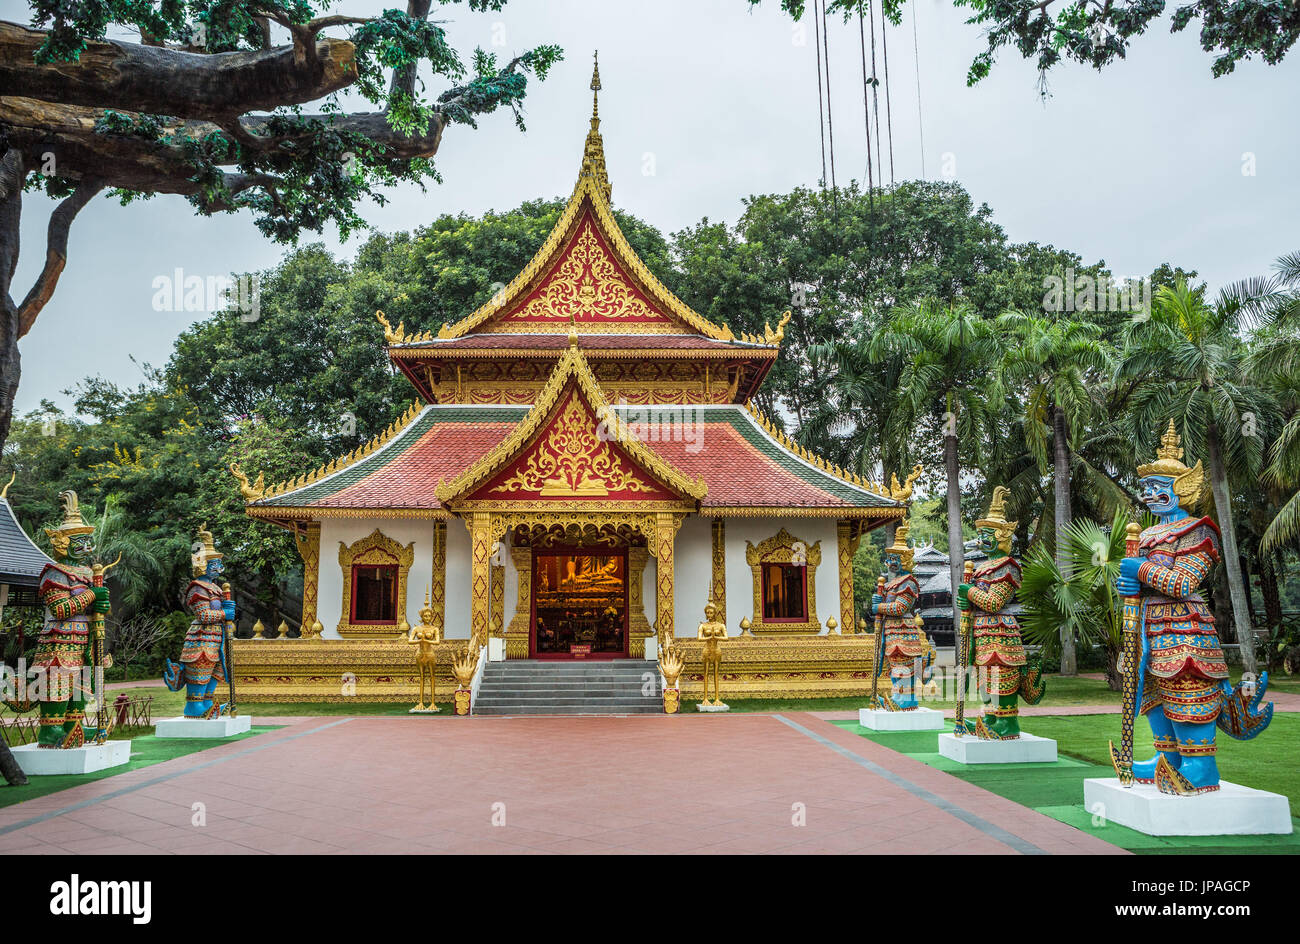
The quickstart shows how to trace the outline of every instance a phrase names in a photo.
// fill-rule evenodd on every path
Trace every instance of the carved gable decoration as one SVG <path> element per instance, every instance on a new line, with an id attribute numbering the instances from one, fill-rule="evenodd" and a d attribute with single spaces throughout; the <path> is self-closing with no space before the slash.
<path id="1" fill-rule="evenodd" d="M 502 442 L 451 481 L 440 482 L 435 491 L 438 500 L 449 507 L 466 501 L 488 504 L 514 504 L 556 499 L 678 504 L 704 498 L 708 487 L 702 478 L 689 479 L 639 439 L 609 407 L 572 333 L 570 347 L 560 358 L 529 413 Z"/>
<path id="2" fill-rule="evenodd" d="M 621 332 L 643 329 L 680 331 L 689 329 L 677 323 L 648 298 L 629 275 L 613 250 L 594 213 L 587 211 L 580 216 L 566 244 L 534 287 L 513 305 L 507 305 L 497 317 L 483 327 L 483 331 L 567 330 L 571 321 L 580 326 L 609 325 L 608 329 Z"/>
<path id="3" fill-rule="evenodd" d="M 559 407 L 518 456 L 486 484 L 475 491 L 472 497 L 481 500 L 501 500 L 538 498 L 671 500 L 677 497 L 638 466 L 612 438 L 607 427 L 583 399 L 575 385 L 559 401 Z"/>

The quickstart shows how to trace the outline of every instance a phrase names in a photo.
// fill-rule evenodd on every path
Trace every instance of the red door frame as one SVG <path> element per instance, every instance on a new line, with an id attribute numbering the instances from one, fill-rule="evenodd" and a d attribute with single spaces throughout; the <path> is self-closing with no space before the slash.
<path id="1" fill-rule="evenodd" d="M 574 545 L 556 545 L 539 552 L 538 548 L 533 548 L 531 563 L 529 645 L 529 658 L 550 661 L 587 661 L 610 660 L 630 657 L 629 618 L 629 576 L 627 548 L 599 549 Z M 622 636 L 624 644 L 622 652 L 593 653 L 580 659 L 566 653 L 554 653 L 540 654 L 537 649 L 536 626 L 537 565 L 539 556 L 595 556 L 598 552 L 602 556 L 621 556 L 623 560 L 624 583 Z"/>

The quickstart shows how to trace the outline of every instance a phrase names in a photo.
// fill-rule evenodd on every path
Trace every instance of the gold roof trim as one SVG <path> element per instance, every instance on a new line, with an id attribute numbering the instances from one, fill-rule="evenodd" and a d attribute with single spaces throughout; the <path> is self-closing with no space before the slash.
<path id="1" fill-rule="evenodd" d="M 752 400 L 746 402 L 745 409 L 749 412 L 761 429 L 788 451 L 821 471 L 850 485 L 888 500 L 898 502 L 904 506 L 908 505 L 907 498 L 901 498 L 892 492 L 891 488 L 883 483 L 875 483 L 832 463 L 813 453 L 792 439 L 754 405 Z"/>
<path id="2" fill-rule="evenodd" d="M 326 477 L 346 469 L 365 459 L 386 445 L 407 428 L 421 413 L 426 405 L 417 399 L 401 416 L 368 442 L 346 454 L 320 466 L 311 472 L 266 487 L 259 499 L 249 498 L 255 488 L 247 489 L 247 476 L 233 468 L 232 472 L 239 481 L 242 495 L 249 501 L 262 501 L 282 496 L 315 483 Z M 263 480 L 259 473 L 258 482 Z"/>
<path id="3" fill-rule="evenodd" d="M 608 437 L 619 444 L 635 462 L 672 489 L 696 499 L 702 499 L 707 492 L 707 485 L 702 478 L 692 479 L 674 467 L 633 435 L 618 413 L 609 406 L 584 356 L 577 346 L 571 344 L 560 358 L 548 379 L 539 392 L 532 408 L 506 438 L 463 472 L 449 481 L 439 481 L 434 494 L 445 505 L 468 493 L 524 449 L 546 420 L 573 378 L 599 420 L 605 421 Z"/>
<path id="4" fill-rule="evenodd" d="M 596 217 L 617 261 L 641 286 L 647 295 L 671 316 L 710 338 L 721 340 L 736 340 L 729 326 L 715 324 L 697 313 L 669 291 L 645 265 L 627 241 L 612 214 L 610 201 L 611 195 L 595 98 L 600 88 L 598 65 L 592 74 L 593 110 L 590 129 L 584 143 L 583 157 L 575 187 L 557 222 L 539 250 L 521 272 L 503 289 L 468 316 L 450 325 L 444 323 L 435 336 L 443 339 L 463 336 L 512 305 L 554 261 L 579 217 L 584 198 L 589 199 Z M 396 330 L 385 327 L 385 336 L 390 346 L 432 340 L 433 332 L 407 336 L 400 325 Z M 752 342 L 780 345 L 780 333 L 769 328 L 765 333 L 766 341 L 760 339 Z M 781 326 L 788 322 L 788 315 Z"/>

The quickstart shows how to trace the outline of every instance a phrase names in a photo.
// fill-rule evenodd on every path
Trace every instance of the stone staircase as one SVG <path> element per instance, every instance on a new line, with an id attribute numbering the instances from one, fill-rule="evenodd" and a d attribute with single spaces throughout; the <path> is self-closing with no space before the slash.
<path id="1" fill-rule="evenodd" d="M 621 659 L 604 661 L 574 661 L 509 660 L 487 664 L 473 712 L 480 715 L 612 715 L 661 713 L 663 709 L 657 665 L 653 661 Z M 649 697 L 642 694 L 647 672 L 653 676 L 653 692 Z"/>

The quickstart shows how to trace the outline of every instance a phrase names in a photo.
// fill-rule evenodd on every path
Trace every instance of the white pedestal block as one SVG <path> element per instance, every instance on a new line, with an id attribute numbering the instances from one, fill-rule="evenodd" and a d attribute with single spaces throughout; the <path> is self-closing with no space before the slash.
<path id="1" fill-rule="evenodd" d="M 1057 748 L 1055 740 L 1022 733 L 1020 738 L 1012 740 L 983 740 L 970 733 L 959 738 L 950 731 L 937 736 L 940 754 L 959 763 L 967 764 L 1051 763 L 1057 761 Z"/>
<path id="2" fill-rule="evenodd" d="M 942 730 L 947 726 L 942 712 L 928 708 L 919 708 L 909 711 L 892 711 L 876 709 L 859 709 L 859 724 L 868 729 L 878 731 L 921 731 Z"/>
<path id="3" fill-rule="evenodd" d="M 160 738 L 221 738 L 247 732 L 251 729 L 251 716 L 241 714 L 234 717 L 224 716 L 212 719 L 192 718 L 181 716 L 159 720 L 155 725 L 155 735 Z"/>
<path id="4" fill-rule="evenodd" d="M 1084 800 L 1086 809 L 1108 821 L 1154 836 L 1187 836 L 1291 834 L 1292 826 L 1288 800 L 1285 796 L 1222 781 L 1219 791 L 1188 797 L 1161 794 L 1154 784 L 1134 784 L 1126 790 L 1115 777 L 1084 780 Z"/>
<path id="5" fill-rule="evenodd" d="M 74 749 L 43 749 L 32 743 L 11 748 L 14 757 L 24 772 L 30 776 L 78 774 L 86 774 L 125 764 L 130 760 L 130 740 L 110 740 L 101 745 L 90 744 Z"/>
<path id="6" fill-rule="evenodd" d="M 488 640 L 488 661 L 494 662 L 505 661 L 506 657 L 506 640 L 502 637 L 490 637 Z"/>
<path id="7" fill-rule="evenodd" d="M 723 703 L 713 704 L 706 704 L 702 703 L 697 703 L 697 710 L 703 712 L 724 712 L 729 711 L 729 706 Z"/>

